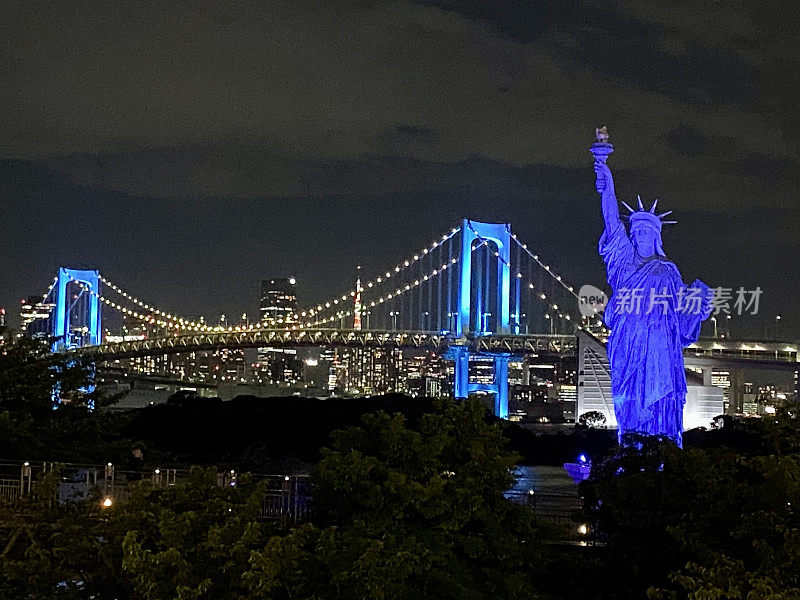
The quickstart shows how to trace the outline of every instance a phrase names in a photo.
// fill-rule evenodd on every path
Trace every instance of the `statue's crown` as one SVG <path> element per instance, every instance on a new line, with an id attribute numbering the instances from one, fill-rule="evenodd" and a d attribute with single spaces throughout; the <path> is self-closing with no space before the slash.
<path id="1" fill-rule="evenodd" d="M 660 214 L 656 214 L 656 207 L 658 203 L 658 199 L 655 200 L 649 210 L 644 207 L 640 196 L 637 197 L 639 208 L 635 210 L 622 200 L 622 204 L 628 209 L 630 213 L 627 218 L 633 227 L 634 224 L 655 227 L 659 232 L 664 224 L 673 224 L 677 221 L 665 220 L 662 219 L 672 213 L 672 211 L 668 211 Z"/>

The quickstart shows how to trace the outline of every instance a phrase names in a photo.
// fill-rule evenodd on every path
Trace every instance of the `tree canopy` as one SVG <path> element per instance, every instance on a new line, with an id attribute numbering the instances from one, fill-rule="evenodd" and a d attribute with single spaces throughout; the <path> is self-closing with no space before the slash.
<path id="1" fill-rule="evenodd" d="M 400 415 L 375 414 L 365 417 L 363 426 L 335 432 L 333 448 L 326 451 L 314 472 L 315 491 L 314 524 L 300 528 L 284 538 L 274 538 L 265 549 L 253 555 L 253 569 L 246 578 L 255 592 L 277 598 L 517 598 L 531 595 L 542 547 L 543 533 L 527 510 L 502 498 L 512 482 L 510 471 L 516 457 L 503 449 L 504 441 L 500 428 L 487 422 L 486 410 L 480 402 L 440 401 L 435 413 L 423 415 L 413 430 Z"/>

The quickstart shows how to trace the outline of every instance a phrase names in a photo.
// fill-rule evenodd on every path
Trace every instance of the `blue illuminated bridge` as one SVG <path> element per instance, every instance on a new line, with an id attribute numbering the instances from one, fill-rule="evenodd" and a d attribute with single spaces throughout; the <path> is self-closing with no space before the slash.
<path id="1" fill-rule="evenodd" d="M 269 328 L 260 323 L 247 327 L 219 327 L 181 316 L 144 301 L 104 277 L 98 271 L 61 268 L 41 301 L 52 306 L 49 331 L 54 340 L 53 350 L 89 357 L 100 363 L 122 359 L 228 348 L 289 347 L 366 347 L 430 349 L 454 362 L 454 396 L 465 399 L 471 392 L 493 393 L 495 414 L 504 418 L 508 416 L 508 366 L 510 359 L 528 353 L 576 353 L 578 332 L 588 332 L 602 339 L 606 332 L 598 316 L 581 317 L 576 291 L 538 254 L 513 233 L 510 224 L 485 223 L 466 219 L 404 260 L 364 281 L 357 280 L 354 288 L 291 315 L 284 327 Z M 109 310 L 141 322 L 149 334 L 145 339 L 109 343 L 102 340 L 102 317 Z M 470 381 L 469 360 L 492 361 L 495 381 L 489 384 Z"/>

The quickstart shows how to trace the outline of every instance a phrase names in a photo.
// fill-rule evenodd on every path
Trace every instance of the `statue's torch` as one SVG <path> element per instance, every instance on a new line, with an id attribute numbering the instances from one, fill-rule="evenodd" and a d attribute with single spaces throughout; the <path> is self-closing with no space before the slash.
<path id="1" fill-rule="evenodd" d="M 606 163 L 608 157 L 614 150 L 613 145 L 608 141 L 609 137 L 606 126 L 601 127 L 603 128 L 596 128 L 595 133 L 596 133 L 597 141 L 591 146 L 590 150 L 594 156 L 596 162 Z"/>
<path id="2" fill-rule="evenodd" d="M 614 150 L 613 145 L 608 140 L 609 138 L 606 126 L 595 129 L 597 140 L 592 146 L 590 150 L 594 156 L 595 173 L 598 175 L 595 183 L 597 192 L 602 194 L 605 189 L 606 182 L 605 177 L 600 175 L 601 167 L 606 164 L 608 157 Z"/>

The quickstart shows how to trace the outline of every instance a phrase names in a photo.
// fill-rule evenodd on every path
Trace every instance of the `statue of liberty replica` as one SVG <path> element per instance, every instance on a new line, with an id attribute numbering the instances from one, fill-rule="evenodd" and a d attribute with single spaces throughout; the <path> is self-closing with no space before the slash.
<path id="1" fill-rule="evenodd" d="M 612 391 L 620 445 L 632 445 L 638 436 L 658 436 L 669 439 L 682 448 L 683 412 L 687 390 L 682 349 L 698 339 L 702 322 L 709 316 L 712 308 L 711 290 L 697 279 L 690 287 L 684 284 L 677 266 L 667 258 L 662 247 L 661 231 L 664 224 L 676 222 L 662 220 L 672 211 L 656 214 L 657 200 L 646 210 L 639 197 L 637 210 L 622 202 L 630 214 L 626 216 L 627 228 L 621 219 L 612 175 L 606 161 L 613 149 L 604 126 L 596 131 L 598 141 L 590 148 L 595 157 L 596 189 L 600 193 L 605 228 L 599 242 L 599 252 L 605 262 L 608 282 L 613 292 L 605 310 L 604 320 L 611 332 L 606 346 L 611 368 Z"/>

